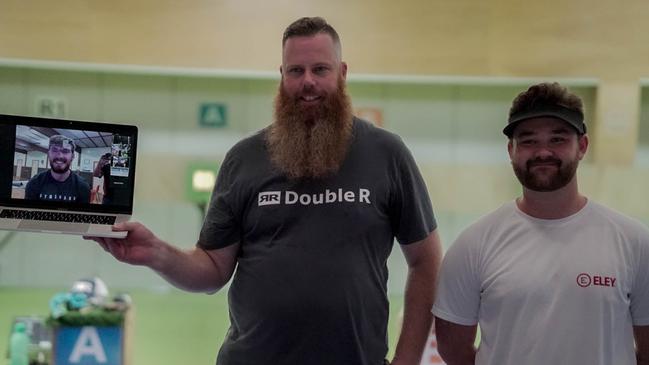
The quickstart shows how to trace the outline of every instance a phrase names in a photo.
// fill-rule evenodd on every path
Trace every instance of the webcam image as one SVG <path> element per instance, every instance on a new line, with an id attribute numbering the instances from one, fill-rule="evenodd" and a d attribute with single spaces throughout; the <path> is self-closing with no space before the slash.
<path id="1" fill-rule="evenodd" d="M 132 137 L 103 132 L 17 125 L 16 132 L 11 198 L 44 201 L 57 201 L 84 204 L 112 204 L 127 184 L 131 162 Z"/>

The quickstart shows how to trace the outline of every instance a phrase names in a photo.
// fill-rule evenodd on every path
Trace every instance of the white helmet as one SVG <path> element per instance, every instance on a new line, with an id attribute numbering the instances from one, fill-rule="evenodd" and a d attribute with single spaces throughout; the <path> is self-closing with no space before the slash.
<path id="1" fill-rule="evenodd" d="M 90 304 L 94 305 L 98 305 L 103 304 L 108 297 L 109 293 L 107 288 L 104 282 L 98 277 L 90 278 L 81 279 L 73 283 L 70 292 L 73 293 L 81 293 L 86 295 Z"/>

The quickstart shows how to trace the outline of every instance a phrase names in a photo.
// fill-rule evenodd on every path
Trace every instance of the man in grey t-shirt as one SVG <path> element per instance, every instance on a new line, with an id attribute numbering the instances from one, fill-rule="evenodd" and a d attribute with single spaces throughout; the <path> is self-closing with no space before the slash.
<path id="1" fill-rule="evenodd" d="M 350 102 L 345 90 L 347 65 L 341 60 L 341 45 L 336 31 L 321 18 L 302 18 L 291 24 L 283 35 L 282 77 L 275 105 L 275 117 L 272 125 L 232 147 L 223 161 L 207 215 L 196 248 L 182 251 L 162 241 L 139 223 L 119 224 L 116 229 L 130 232 L 125 240 L 95 239 L 121 262 L 149 266 L 174 285 L 189 291 L 214 292 L 226 284 L 236 270 L 229 292 L 231 326 L 217 359 L 220 365 L 255 364 L 343 364 L 382 365 L 387 352 L 387 260 L 396 237 L 409 264 L 403 324 L 392 364 L 418 364 L 429 332 L 435 280 L 441 254 L 436 225 L 426 187 L 410 153 L 398 137 L 352 116 Z"/>

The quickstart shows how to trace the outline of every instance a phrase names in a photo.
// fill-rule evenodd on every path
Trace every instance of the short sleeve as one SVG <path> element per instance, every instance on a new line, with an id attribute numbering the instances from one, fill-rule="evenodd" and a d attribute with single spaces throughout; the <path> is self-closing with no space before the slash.
<path id="1" fill-rule="evenodd" d="M 481 282 L 479 274 L 479 256 L 477 252 L 477 240 L 465 231 L 458 238 L 448 250 L 444 257 L 441 268 L 435 303 L 432 310 L 434 315 L 447 321 L 467 326 L 477 324 L 480 304 L 480 298 Z"/>
<path id="2" fill-rule="evenodd" d="M 25 189 L 25 199 L 34 200 L 38 198 L 38 194 L 36 184 L 37 184 L 36 179 L 33 178 L 27 182 Z"/>
<path id="3" fill-rule="evenodd" d="M 649 262 L 649 232 L 641 226 L 641 230 L 638 245 L 637 255 L 635 255 L 636 263 L 635 261 L 636 272 L 630 297 L 630 308 L 633 326 L 644 326 L 649 325 L 649 265 L 646 264 Z"/>
<path id="4" fill-rule="evenodd" d="M 400 244 L 410 244 L 421 240 L 427 237 L 429 233 L 436 229 L 437 225 L 426 185 L 416 164 L 410 152 L 400 140 L 398 155 L 395 168 L 397 172 L 393 182 L 393 193 L 391 197 L 391 205 L 390 218 L 393 231 Z"/>
<path id="5" fill-rule="evenodd" d="M 228 152 L 219 170 L 216 183 L 213 191 L 208 209 L 199 237 L 197 245 L 205 249 L 219 249 L 236 243 L 240 241 L 240 225 L 234 213 L 234 208 L 236 191 L 236 187 L 234 179 L 237 162 L 235 158 Z"/>

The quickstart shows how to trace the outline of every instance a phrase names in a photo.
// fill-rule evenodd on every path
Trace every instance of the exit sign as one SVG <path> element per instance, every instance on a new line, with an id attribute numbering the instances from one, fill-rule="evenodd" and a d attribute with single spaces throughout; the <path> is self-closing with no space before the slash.
<path id="1" fill-rule="evenodd" d="M 203 127 L 225 127 L 227 124 L 227 108 L 225 104 L 221 103 L 201 103 L 199 109 L 199 125 Z"/>

